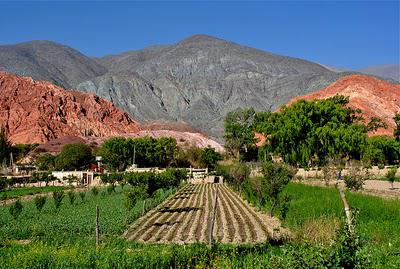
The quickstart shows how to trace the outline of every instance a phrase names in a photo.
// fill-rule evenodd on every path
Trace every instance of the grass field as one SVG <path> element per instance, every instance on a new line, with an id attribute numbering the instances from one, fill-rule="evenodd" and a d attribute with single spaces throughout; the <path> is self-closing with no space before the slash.
<path id="1" fill-rule="evenodd" d="M 46 193 L 53 192 L 53 191 L 66 189 L 66 187 L 60 186 L 46 186 L 42 187 L 26 187 L 7 189 L 0 192 L 0 200 L 8 199 L 17 198 L 22 196 L 31 195 L 42 193 Z"/>
<path id="2" fill-rule="evenodd" d="M 284 225 L 292 230 L 297 236 L 291 241 L 279 246 L 269 242 L 253 245 L 229 245 L 217 244 L 211 249 L 202 244 L 179 245 L 167 244 L 144 244 L 124 240 L 121 236 L 130 223 L 139 217 L 143 209 L 143 202 L 139 201 L 130 212 L 125 206 L 125 194 L 119 187 L 116 193 L 109 194 L 103 189 L 96 197 L 90 192 L 83 203 L 78 197 L 75 205 L 70 206 L 66 197 L 59 211 L 55 210 L 53 201 L 49 197 L 42 213 L 37 212 L 32 202 L 24 202 L 23 214 L 15 221 L 8 212 L 9 206 L 0 206 L 0 268 L 195 268 L 339 268 L 341 264 L 334 258 L 336 251 L 334 245 L 322 238 L 325 233 L 335 240 L 334 229 L 339 226 L 342 215 L 342 205 L 338 194 L 335 189 L 294 184 L 289 184 L 285 191 L 293 197 Z M 365 243 L 363 250 L 365 261 L 369 268 L 400 268 L 400 200 L 387 200 L 359 194 L 347 193 L 350 205 L 359 208 L 358 229 Z M 94 236 L 95 205 L 100 205 L 101 246 L 96 250 Z M 173 191 L 158 194 L 159 199 L 154 199 L 153 206 L 159 203 Z"/>

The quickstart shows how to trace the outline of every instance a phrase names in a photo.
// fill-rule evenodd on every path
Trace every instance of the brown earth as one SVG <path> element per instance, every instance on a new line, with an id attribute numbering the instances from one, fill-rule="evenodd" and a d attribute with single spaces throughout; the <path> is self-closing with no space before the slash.
<path id="1" fill-rule="evenodd" d="M 49 82 L 41 81 L 35 81 L 29 77 L 21 77 L 4 72 L 0 72 L 0 124 L 4 125 L 7 131 L 9 139 L 12 143 L 24 143 L 29 144 L 46 142 L 50 140 L 66 136 L 81 136 L 89 133 L 91 136 L 112 136 L 138 132 L 140 129 L 139 125 L 134 121 L 124 112 L 117 108 L 111 103 L 93 94 L 82 93 L 75 91 L 67 91 Z"/>
<path id="2" fill-rule="evenodd" d="M 235 193 L 224 184 L 188 184 L 176 194 L 154 209 L 150 211 L 138 220 L 125 232 L 124 237 L 130 240 L 153 243 L 175 243 L 182 244 L 199 242 L 208 243 L 208 235 L 210 231 L 209 223 L 213 214 L 213 203 L 215 195 L 218 195 L 216 216 L 214 224 L 213 236 L 214 240 L 224 243 L 253 243 L 266 242 L 270 240 L 280 240 L 289 236 L 289 231 L 281 227 L 279 220 L 268 216 L 256 210 L 243 200 L 240 196 Z"/>
<path id="3" fill-rule="evenodd" d="M 293 99 L 288 103 L 289 105 L 301 99 L 307 100 L 318 99 L 325 99 L 337 95 L 349 96 L 349 106 L 362 110 L 362 115 L 367 123 L 372 117 L 376 117 L 380 119 L 388 125 L 387 129 L 380 128 L 375 132 L 371 132 L 370 135 L 393 135 L 394 128 L 396 127 L 394 120 L 395 113 L 400 112 L 400 85 L 396 84 L 392 84 L 372 77 L 361 75 L 351 75 L 340 79 L 326 88 L 320 90 L 307 95 L 301 96 Z"/>

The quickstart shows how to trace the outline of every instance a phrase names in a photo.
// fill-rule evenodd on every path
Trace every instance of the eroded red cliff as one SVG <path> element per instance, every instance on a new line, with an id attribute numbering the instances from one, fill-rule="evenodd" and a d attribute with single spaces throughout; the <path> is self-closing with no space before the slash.
<path id="1" fill-rule="evenodd" d="M 72 91 L 67 91 L 49 82 L 41 81 L 35 81 L 29 77 L 21 77 L 0 71 L 0 124 L 4 125 L 8 133 L 9 140 L 13 143 L 41 143 L 65 136 L 83 136 L 87 135 L 99 137 L 121 135 L 140 131 L 139 125 L 129 117 L 126 113 L 121 110 L 116 108 L 113 104 L 93 94 L 89 94 Z"/>

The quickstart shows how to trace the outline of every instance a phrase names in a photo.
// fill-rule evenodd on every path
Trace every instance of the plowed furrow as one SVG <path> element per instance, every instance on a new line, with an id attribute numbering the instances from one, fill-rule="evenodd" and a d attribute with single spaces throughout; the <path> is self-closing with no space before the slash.
<path id="1" fill-rule="evenodd" d="M 178 199 L 174 200 L 172 198 L 186 190 L 188 186 L 185 186 L 185 187 L 171 198 L 166 201 L 161 205 L 163 206 L 157 207 L 152 213 L 154 214 L 147 214 L 143 217 L 145 217 L 149 215 L 152 217 L 145 219 L 147 218 L 143 218 L 142 220 L 143 221 L 138 223 L 134 232 L 131 236 L 128 237 L 128 239 L 133 240 L 140 240 L 143 236 L 147 234 L 152 227 L 152 224 L 156 221 L 161 218 L 163 214 L 160 210 L 169 207 L 173 206 L 177 203 L 179 202 Z"/>
<path id="2" fill-rule="evenodd" d="M 254 209 L 250 207 L 247 203 L 240 198 L 240 196 L 232 191 L 230 191 L 230 194 L 237 202 L 242 204 L 246 212 L 252 216 L 254 220 L 255 225 L 259 228 L 258 229 L 259 236 L 265 237 L 265 239 L 268 239 L 272 233 L 272 229 L 269 228 L 263 220 Z M 227 188 L 229 187 L 224 187 Z"/>
<path id="3" fill-rule="evenodd" d="M 262 226 L 258 218 L 257 218 L 252 214 L 252 210 L 251 208 L 247 208 L 245 204 L 242 199 L 231 190 L 227 187 L 223 187 L 227 190 L 227 195 L 231 198 L 238 207 L 242 213 L 243 214 L 245 214 L 246 218 L 246 222 L 249 226 L 249 227 L 251 234 L 251 238 L 252 242 L 263 241 L 268 238 L 268 231 L 267 233 L 264 231 Z"/>
<path id="4" fill-rule="evenodd" d="M 223 188 L 221 188 L 223 194 L 226 198 L 228 203 L 232 208 L 233 214 L 233 219 L 235 219 L 239 222 L 238 233 L 240 238 L 239 242 L 245 242 L 250 239 L 251 239 L 251 233 L 250 228 L 246 219 L 246 215 L 243 212 L 233 201 L 227 193 L 227 189 Z"/>
<path id="5" fill-rule="evenodd" d="M 145 241 L 153 242 L 157 242 L 161 240 L 165 234 L 167 229 L 173 224 L 175 219 L 177 218 L 180 213 L 179 213 L 175 211 L 173 212 L 162 212 L 160 218 L 153 222 L 151 227 L 148 231 L 142 238 Z M 176 201 L 172 206 L 168 208 L 172 210 L 177 209 L 182 207 L 182 205 L 186 202 L 182 199 L 175 199 Z"/>
<path id="6" fill-rule="evenodd" d="M 197 200 L 196 205 L 199 209 L 196 213 L 193 219 L 189 220 L 185 227 L 183 231 L 183 237 L 187 239 L 185 240 L 188 242 L 196 242 L 196 232 L 198 228 L 202 225 L 203 225 L 203 220 L 205 215 L 204 212 L 204 206 L 206 202 L 206 185 L 202 184 L 200 184 L 201 188 L 200 189 L 200 194 L 198 198 L 195 200 Z"/>
<path id="7" fill-rule="evenodd" d="M 233 242 L 239 238 L 235 238 L 235 236 L 238 232 L 239 226 L 237 220 L 232 217 L 233 213 L 231 205 L 227 203 L 226 198 L 226 196 L 222 195 L 222 190 L 220 190 L 219 194 L 219 205 L 222 210 L 220 211 L 224 212 L 221 215 L 222 220 L 224 229 L 224 236 L 222 240 L 224 240 L 222 242 L 226 243 Z"/>
<path id="8" fill-rule="evenodd" d="M 210 184 L 206 184 L 206 191 L 204 207 L 204 214 L 200 221 L 202 221 L 201 226 L 199 223 L 196 232 L 196 239 L 197 241 L 208 242 L 207 234 L 208 230 L 208 227 L 212 204 L 212 189 Z"/>
<path id="9" fill-rule="evenodd" d="M 168 232 L 164 237 L 164 241 L 169 242 L 174 242 L 179 243 L 183 242 L 182 236 L 182 232 L 181 232 L 183 228 L 190 219 L 193 218 L 194 213 L 196 209 L 195 204 L 197 199 L 199 195 L 199 193 L 196 194 L 192 194 L 190 198 L 191 199 L 186 199 L 184 204 L 183 207 L 188 209 L 187 210 L 189 211 L 185 211 L 181 212 L 176 220 L 176 223 L 172 225 Z M 194 188 L 194 192 L 198 192 L 198 188 Z"/>

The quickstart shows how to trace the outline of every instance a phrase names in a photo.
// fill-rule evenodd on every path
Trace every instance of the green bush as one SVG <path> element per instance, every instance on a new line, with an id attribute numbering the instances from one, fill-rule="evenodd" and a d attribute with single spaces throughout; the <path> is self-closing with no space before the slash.
<path id="1" fill-rule="evenodd" d="M 259 185 L 260 189 L 256 192 L 260 196 L 260 200 L 262 204 L 266 199 L 270 204 L 270 214 L 272 217 L 274 209 L 279 205 L 280 200 L 279 196 L 282 191 L 294 176 L 294 172 L 290 169 L 286 165 L 281 163 L 265 162 L 262 169 L 263 171 L 263 176 Z M 287 210 L 284 208 L 289 205 L 283 205 L 282 211 L 285 217 Z M 280 201 L 288 204 L 290 199 L 287 197 Z"/>
<path id="2" fill-rule="evenodd" d="M 389 182 L 391 182 L 392 188 L 393 190 L 394 186 L 394 182 L 396 178 L 397 168 L 395 167 L 390 168 L 387 172 L 386 177 Z"/>
<path id="3" fill-rule="evenodd" d="M 137 201 L 146 199 L 148 196 L 147 189 L 147 185 L 143 185 L 139 186 L 135 186 L 131 188 L 127 193 L 126 191 L 126 207 L 130 210 L 134 207 L 137 202 Z"/>
<path id="4" fill-rule="evenodd" d="M 22 212 L 23 208 L 23 206 L 20 200 L 18 199 L 12 206 L 11 204 L 9 211 L 12 216 L 15 220 L 19 217 Z"/>
<path id="5" fill-rule="evenodd" d="M 93 196 L 97 196 L 99 192 L 98 188 L 97 187 L 93 187 L 91 190 L 91 191 L 93 195 Z"/>
<path id="6" fill-rule="evenodd" d="M 71 205 L 73 205 L 75 201 L 76 197 L 76 196 L 74 191 L 70 191 L 66 194 L 68 194 L 69 201 Z"/>
<path id="7" fill-rule="evenodd" d="M 79 191 L 79 195 L 80 197 L 82 202 L 86 201 L 85 200 L 86 192 L 85 191 L 81 191 L 80 193 Z"/>
<path id="8" fill-rule="evenodd" d="M 34 201 L 36 207 L 39 212 L 41 211 L 45 204 L 47 198 L 45 197 L 47 196 L 41 196 L 37 195 L 39 196 L 35 196 Z"/>
<path id="9" fill-rule="evenodd" d="M 62 191 L 57 191 L 53 192 L 53 196 L 54 204 L 56 209 L 60 209 L 59 208 L 61 205 L 62 201 L 64 197 L 64 191 L 60 190 Z"/>

